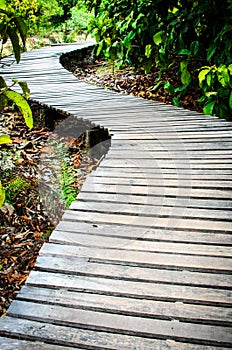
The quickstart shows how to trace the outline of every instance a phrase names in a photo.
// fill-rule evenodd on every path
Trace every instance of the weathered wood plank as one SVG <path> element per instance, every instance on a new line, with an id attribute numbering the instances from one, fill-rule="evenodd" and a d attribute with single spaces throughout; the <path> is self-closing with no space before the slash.
<path id="1" fill-rule="evenodd" d="M 231 233 L 231 224 L 230 222 L 215 220 L 209 220 L 189 219 L 170 217 L 164 218 L 160 217 L 129 215 L 116 214 L 92 212 L 88 211 L 79 212 L 74 210 L 68 210 L 64 213 L 63 218 L 64 220 L 76 222 L 78 221 L 82 222 L 101 223 L 127 225 L 148 228 L 152 227 L 162 229 L 162 228 L 177 229 L 208 230 L 220 232 L 226 232 Z"/>
<path id="2" fill-rule="evenodd" d="M 202 199 L 203 198 L 221 199 L 225 199 L 232 200 L 232 191 L 219 189 L 215 188 L 216 189 L 206 189 L 187 187 L 182 187 L 169 187 L 165 188 L 161 187 L 147 186 L 133 185 L 135 186 L 125 185 L 117 185 L 93 183 L 90 179 L 86 179 L 88 180 L 83 184 L 82 191 L 102 193 L 116 193 L 137 194 L 149 196 L 154 196 L 158 195 L 174 197 L 178 196 L 181 197 L 198 198 Z"/>
<path id="3" fill-rule="evenodd" d="M 176 320 L 170 321 L 143 318 L 124 315 L 111 314 L 104 312 L 91 311 L 74 309 L 60 306 L 46 305 L 29 302 L 17 301 L 9 308 L 9 315 L 20 315 L 20 316 L 32 318 L 37 321 L 50 322 L 57 324 L 61 323 L 70 326 L 78 326 L 101 331 L 109 331 L 123 334 L 127 334 L 145 337 L 156 338 L 163 338 L 167 337 L 176 340 L 185 340 L 189 339 L 198 343 L 204 343 L 206 341 L 214 345 L 227 345 L 232 343 L 232 335 L 229 328 L 224 327 L 182 322 L 181 323 Z"/>
<path id="4" fill-rule="evenodd" d="M 215 189 L 213 188 L 222 189 L 232 189 L 232 181 L 228 180 L 222 181 L 201 179 L 202 180 L 191 179 L 191 177 L 184 179 L 185 178 L 175 179 L 166 179 L 161 176 L 159 178 L 159 182 L 155 179 L 151 178 L 147 178 L 145 174 L 143 178 L 134 178 L 133 175 L 126 177 L 126 174 L 124 174 L 124 177 L 115 177 L 114 174 L 102 177 L 103 176 L 97 176 L 97 171 L 96 174 L 89 176 L 88 180 L 89 182 L 105 184 L 122 185 L 126 185 L 133 186 L 137 185 L 142 186 L 165 187 L 177 187 L 184 188 L 182 187 L 193 188 L 206 188 Z"/>
<path id="5" fill-rule="evenodd" d="M 78 200 L 72 203 L 69 208 L 70 210 L 85 211 L 91 211 L 105 213 L 109 213 L 113 214 L 115 213 L 127 215 L 136 215 L 158 217 L 167 217 L 194 218 L 208 219 L 210 218 L 214 220 L 219 219 L 231 221 L 232 211 L 230 210 L 219 210 L 196 208 L 190 208 L 186 207 L 184 200 L 181 207 L 181 201 L 178 208 L 178 202 L 176 202 L 176 207 L 165 205 L 162 203 L 157 203 L 157 205 L 151 205 L 146 203 L 142 204 L 125 203 L 123 206 L 120 202 L 114 203 L 93 201 L 89 200 L 88 202 Z"/>
<path id="6" fill-rule="evenodd" d="M 185 349 L 194 350 L 217 350 L 219 346 L 211 346 L 194 344 L 183 342 L 177 342 L 171 339 L 150 339 L 133 336 L 101 332 L 94 330 L 75 328 L 70 326 L 68 327 L 61 325 L 60 326 L 48 323 L 43 323 L 29 320 L 6 317 L 2 326 L 4 333 L 23 338 L 25 337 L 42 342 L 40 340 L 51 342 L 60 345 L 67 344 L 68 347 L 73 347 L 80 349 L 81 346 L 88 349 L 100 350 L 104 349 L 109 350 L 119 350 L 126 349 L 124 350 L 138 349 L 145 350 L 158 349 L 187 350 Z M 220 347 L 222 350 L 226 348 Z"/>
<path id="7" fill-rule="evenodd" d="M 83 293 L 77 293 L 65 290 L 58 290 L 26 286 L 25 286 L 20 294 L 20 300 L 24 301 L 39 302 L 43 304 L 66 306 L 71 308 L 82 309 L 97 311 L 103 311 L 111 313 L 134 316 L 171 320 L 175 318 L 180 321 L 203 322 L 206 324 L 223 325 L 231 326 L 231 324 L 227 322 L 230 317 L 230 308 L 223 308 L 211 306 L 194 305 L 186 304 L 179 302 L 166 302 L 143 299 L 139 301 L 133 298 L 117 297 L 107 295 Z"/>
<path id="8" fill-rule="evenodd" d="M 231 235 L 229 234 L 219 233 L 215 230 L 210 232 L 209 230 L 200 232 L 195 229 L 193 231 L 189 230 L 181 230 L 164 228 L 162 229 L 156 229 L 151 227 L 144 230 L 140 228 L 129 225 L 125 226 L 116 224 L 108 224 L 100 223 L 74 222 L 66 221 L 62 220 L 55 229 L 64 232 L 82 233 L 88 235 L 95 235 L 93 234 L 101 235 L 104 237 L 116 237 L 120 238 L 122 237 L 130 239 L 133 237 L 134 239 L 166 242 L 192 242 L 197 244 L 216 245 L 227 245 L 231 246 Z"/>
<path id="9" fill-rule="evenodd" d="M 41 250 L 41 254 L 70 256 L 83 257 L 102 260 L 108 260 L 114 262 L 140 264 L 159 267 L 162 266 L 170 267 L 194 269 L 220 272 L 221 271 L 231 271 L 231 258 L 216 257 L 208 256 L 192 255 L 190 251 L 189 254 L 156 253 L 146 252 L 129 249 L 112 248 L 90 247 L 76 246 L 53 244 L 48 245 L 44 245 Z"/>
<path id="10" fill-rule="evenodd" d="M 57 273 L 37 271 L 33 271 L 28 278 L 27 283 L 29 286 L 33 286 L 58 289 L 62 288 L 77 292 L 84 292 L 102 294 L 128 297 L 153 300 L 183 302 L 190 304 L 209 305 L 224 307 L 231 306 L 231 291 L 205 287 L 198 287 L 166 284 L 166 283 L 137 282 L 112 279 L 100 277 L 78 276 L 70 274 Z"/>
<path id="11" fill-rule="evenodd" d="M 30 341 L 3 337 L 0 336 L 0 346 L 1 350 L 72 350 L 77 349 L 76 347 L 72 347 L 68 346 L 68 347 L 60 345 L 53 345 L 39 341 L 33 341 L 35 340 Z M 80 350 L 84 350 L 79 347 L 78 348 Z"/>
<path id="12" fill-rule="evenodd" d="M 189 286 L 194 286 L 225 289 L 230 289 L 231 283 L 231 275 L 227 275 L 218 273 L 200 272 L 194 272 L 187 270 L 183 270 L 173 269 L 169 270 L 161 267 L 152 269 L 140 266 L 138 267 L 135 266 L 114 264 L 114 262 L 108 263 L 93 261 L 89 259 L 75 257 L 75 265 L 73 262 L 73 256 L 69 257 L 40 255 L 36 263 L 36 270 L 47 272 L 55 272 L 67 274 L 71 274 L 81 276 L 100 277 L 120 280 L 151 282 L 157 283 L 162 282 L 162 283 Z"/>
<path id="13" fill-rule="evenodd" d="M 173 242 L 153 242 L 144 240 L 140 241 L 135 238 L 131 237 L 130 239 L 117 237 L 103 237 L 100 235 L 93 235 L 88 237 L 84 234 L 73 234 L 68 232 L 54 231 L 50 241 L 52 243 L 64 243 L 74 245 L 87 246 L 105 248 L 119 248 L 125 250 L 129 250 L 153 252 L 159 252 L 175 254 L 175 253 L 186 254 L 197 255 L 225 257 L 232 257 L 232 247 L 223 246 L 210 246 L 198 244 L 188 244 Z"/>

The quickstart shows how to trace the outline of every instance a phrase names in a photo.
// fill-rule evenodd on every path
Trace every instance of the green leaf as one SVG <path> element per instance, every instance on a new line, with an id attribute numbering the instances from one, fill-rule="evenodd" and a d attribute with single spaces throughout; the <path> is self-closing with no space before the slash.
<path id="1" fill-rule="evenodd" d="M 199 49 L 199 41 L 193 41 L 190 46 L 191 52 L 195 57 L 198 53 Z"/>
<path id="2" fill-rule="evenodd" d="M 15 58 L 17 62 L 18 64 L 20 60 L 20 55 L 21 51 L 19 43 L 19 39 L 17 34 L 16 33 L 12 28 L 8 26 L 7 29 L 7 34 L 8 34 L 11 41 Z"/>
<path id="3" fill-rule="evenodd" d="M 182 105 L 179 99 L 180 98 L 174 97 L 172 100 L 172 101 L 174 105 L 174 106 L 181 107 L 182 107 Z"/>
<path id="4" fill-rule="evenodd" d="M 6 5 L 5 0 L 0 0 L 0 9 L 5 9 L 6 7 Z"/>
<path id="5" fill-rule="evenodd" d="M 153 40 L 154 42 L 157 46 L 162 43 L 162 39 L 161 35 L 163 34 L 163 31 L 161 31 L 157 32 L 153 37 Z"/>
<path id="6" fill-rule="evenodd" d="M 183 49 L 179 51 L 178 54 L 181 55 L 191 55 L 191 51 L 187 49 Z"/>
<path id="7" fill-rule="evenodd" d="M 208 73 L 206 77 L 206 82 L 209 87 L 211 86 L 212 79 L 212 75 L 210 71 L 209 75 Z"/>
<path id="8" fill-rule="evenodd" d="M 17 29 L 20 34 L 24 47 L 25 46 L 27 33 L 27 28 L 26 24 L 23 20 L 22 18 L 18 17 L 14 17 L 13 20 L 15 24 Z"/>
<path id="9" fill-rule="evenodd" d="M 111 46 L 111 39 L 112 38 L 108 37 L 104 39 L 106 40 L 105 41 L 108 46 Z"/>
<path id="10" fill-rule="evenodd" d="M 17 106 L 21 112 L 24 118 L 26 125 L 30 128 L 34 127 L 33 126 L 33 118 L 31 109 L 25 98 L 18 93 L 14 91 L 13 91 L 8 90 L 4 92 L 4 95 L 9 99 L 13 101 Z"/>
<path id="11" fill-rule="evenodd" d="M 206 115 L 213 115 L 213 112 L 214 106 L 216 102 L 217 101 L 212 101 L 208 102 L 204 107 L 203 110 Z"/>
<path id="12" fill-rule="evenodd" d="M 230 81 L 230 77 L 227 69 L 225 67 L 222 71 L 218 71 L 217 73 L 218 77 L 218 81 L 220 82 L 223 87 L 227 87 Z"/>
<path id="13" fill-rule="evenodd" d="M 232 65 L 231 63 L 228 67 L 228 71 L 229 69 L 231 76 L 232 74 Z"/>
<path id="14" fill-rule="evenodd" d="M 103 47 L 104 42 L 102 41 L 98 44 L 98 48 L 96 54 L 98 57 L 101 52 Z"/>
<path id="15" fill-rule="evenodd" d="M 168 82 L 170 81 L 166 81 L 164 84 L 164 88 L 167 90 L 168 90 L 169 93 L 172 94 L 174 93 L 174 86 L 173 85 Z"/>
<path id="16" fill-rule="evenodd" d="M 149 91 L 153 91 L 157 90 L 157 88 L 164 82 L 160 81 Z"/>
<path id="17" fill-rule="evenodd" d="M 151 55 L 152 51 L 152 45 L 148 44 L 150 45 L 146 45 L 145 50 L 145 55 L 148 59 Z"/>
<path id="18" fill-rule="evenodd" d="M 232 90 L 229 97 L 229 106 L 231 110 L 232 108 Z"/>
<path id="19" fill-rule="evenodd" d="M 198 100 L 199 103 L 203 102 L 207 99 L 206 98 L 205 96 L 201 96 Z"/>
<path id="20" fill-rule="evenodd" d="M 30 97 L 30 90 L 27 83 L 25 82 L 18 82 L 18 83 L 21 88 L 23 92 L 24 97 L 27 99 Z"/>
<path id="21" fill-rule="evenodd" d="M 198 76 L 200 86 L 202 86 L 202 82 L 205 80 L 206 76 L 208 73 L 210 69 L 209 68 L 201 70 Z"/>
<path id="22" fill-rule="evenodd" d="M 215 96 L 219 93 L 215 92 L 206 92 L 205 95 L 206 97 Z"/>
<path id="23" fill-rule="evenodd" d="M 179 92 L 184 91 L 188 86 L 188 84 L 186 84 L 181 86 L 180 86 L 174 89 L 175 94 L 177 92 Z"/>
<path id="24" fill-rule="evenodd" d="M 11 140 L 9 135 L 3 134 L 1 134 L 0 137 L 0 144 L 7 144 L 12 143 L 12 140 Z"/>
<path id="25" fill-rule="evenodd" d="M 187 69 L 188 65 L 188 60 L 184 60 L 180 62 L 181 77 L 181 81 L 183 85 L 189 84 L 191 80 L 191 75 Z"/>
<path id="26" fill-rule="evenodd" d="M 212 46 L 211 45 L 207 51 L 207 61 L 211 61 L 210 60 L 214 54 L 217 48 L 217 46 L 215 45 Z"/>
<path id="27" fill-rule="evenodd" d="M 5 191 L 2 185 L 1 180 L 0 183 L 0 206 L 1 208 L 4 203 L 5 199 Z"/>

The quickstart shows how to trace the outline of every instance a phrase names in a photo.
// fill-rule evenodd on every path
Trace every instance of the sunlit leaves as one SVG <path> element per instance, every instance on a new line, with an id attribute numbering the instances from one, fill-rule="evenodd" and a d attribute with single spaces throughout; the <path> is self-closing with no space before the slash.
<path id="1" fill-rule="evenodd" d="M 211 66 L 204 66 L 202 70 L 199 73 L 198 77 L 201 88 L 204 95 L 199 102 L 204 102 L 203 110 L 205 114 L 215 115 L 224 118 L 229 119 L 231 118 L 232 102 L 232 74 L 231 65 L 227 66 L 223 65 L 218 66 L 215 65 Z"/>
<path id="2" fill-rule="evenodd" d="M 33 118 L 31 109 L 28 103 L 25 98 L 18 93 L 14 91 L 6 90 L 3 94 L 10 100 L 14 102 L 17 106 L 21 112 L 24 118 L 26 125 L 30 128 L 34 127 L 33 126 Z"/>
<path id="3" fill-rule="evenodd" d="M 12 141 L 9 135 L 4 134 L 0 134 L 0 145 L 3 144 L 8 144 L 12 143 Z"/>
<path id="4" fill-rule="evenodd" d="M 6 7 L 6 5 L 5 0 L 0 0 L 0 9 L 5 9 Z"/>

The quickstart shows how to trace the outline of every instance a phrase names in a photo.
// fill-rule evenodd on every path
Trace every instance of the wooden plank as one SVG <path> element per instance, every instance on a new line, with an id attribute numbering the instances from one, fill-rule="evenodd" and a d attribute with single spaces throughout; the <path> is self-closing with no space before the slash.
<path id="1" fill-rule="evenodd" d="M 143 178 L 134 178 L 133 175 L 131 177 L 124 174 L 124 177 L 119 177 L 121 176 L 115 177 L 113 173 L 103 176 L 90 175 L 88 178 L 88 182 L 92 182 L 94 184 L 99 183 L 104 184 L 123 185 L 136 186 L 134 185 L 142 186 L 165 187 L 175 187 L 182 188 L 184 187 L 197 189 L 201 188 L 218 189 L 232 189 L 232 181 L 228 180 L 229 181 L 216 181 L 212 179 L 211 181 L 204 179 L 199 180 L 191 179 L 191 177 L 184 179 L 185 178 L 177 179 L 164 179 L 160 175 L 159 180 L 152 178 L 147 178 L 145 174 Z"/>
<path id="2" fill-rule="evenodd" d="M 88 237 L 84 234 L 78 234 L 74 233 L 58 231 L 54 230 L 50 242 L 53 243 L 62 243 L 74 245 L 86 246 L 90 247 L 113 248 L 119 248 L 125 250 L 135 250 L 139 251 L 171 253 L 177 253 L 184 254 L 191 253 L 191 255 L 197 255 L 227 257 L 232 257 L 232 247 L 223 246 L 210 246 L 198 244 L 189 244 L 182 243 L 172 242 L 153 242 L 144 240 L 140 241 L 137 240 L 133 237 L 129 238 L 109 237 L 103 237 L 100 235 L 93 235 Z"/>
<path id="3" fill-rule="evenodd" d="M 81 200 L 72 202 L 69 208 L 70 210 L 85 211 L 91 211 L 105 213 L 131 215 L 149 216 L 156 217 L 172 217 L 189 218 L 210 219 L 214 220 L 218 219 L 230 221 L 232 214 L 231 210 L 219 210 L 196 208 L 190 208 L 186 207 L 186 202 L 180 202 L 178 207 L 178 202 L 176 202 L 176 207 L 165 205 L 164 206 L 161 200 L 156 206 L 145 203 L 143 204 L 138 204 L 126 203 L 123 205 L 119 202 L 114 203 L 95 201 L 79 201 Z"/>
<path id="4" fill-rule="evenodd" d="M 156 318 L 169 320 L 176 319 L 180 321 L 185 321 L 198 322 L 206 324 L 223 325 L 231 326 L 232 322 L 229 322 L 230 318 L 230 308 L 224 308 L 209 306 L 190 305 L 178 302 L 166 302 L 142 299 L 139 301 L 133 298 L 117 297 L 106 295 L 83 293 L 77 293 L 65 290 L 58 290 L 25 286 L 20 294 L 20 301 L 40 302 L 42 304 L 65 306 L 72 308 L 99 311 L 132 316 L 136 316 L 152 318 Z"/>
<path id="5" fill-rule="evenodd" d="M 148 337 L 153 338 L 163 338 L 167 337 L 176 340 L 185 340 L 189 339 L 198 343 L 204 344 L 205 341 L 214 345 L 227 345 L 232 344 L 232 336 L 231 329 L 224 327 L 182 322 L 181 323 L 176 320 L 171 321 L 143 318 L 124 315 L 111 314 L 104 312 L 99 312 L 74 309 L 66 307 L 40 304 L 29 302 L 17 301 L 9 308 L 9 315 L 20 315 L 20 316 L 32 318 L 37 321 L 50 322 L 57 324 L 61 323 L 72 326 L 73 325 L 101 331 L 109 331 L 117 333 Z"/>
<path id="6" fill-rule="evenodd" d="M 180 207 L 188 208 L 211 209 L 217 209 L 228 211 L 226 210 L 231 210 L 231 201 L 228 199 L 220 199 L 214 200 L 214 198 L 201 199 L 199 198 L 177 197 L 161 196 L 163 195 L 151 196 L 140 195 L 134 194 L 129 192 L 124 194 L 122 193 L 108 193 L 100 192 L 96 193 L 84 191 L 82 191 L 77 195 L 77 200 L 86 201 L 99 201 L 118 203 L 124 204 L 122 203 L 130 204 L 158 206 L 161 208 L 168 206 L 173 206 L 173 212 L 178 211 Z M 181 190 L 184 192 L 184 189 Z"/>
<path id="7" fill-rule="evenodd" d="M 227 182 L 231 182 L 232 174 L 229 175 L 225 174 L 211 173 L 207 172 L 199 174 L 197 172 L 191 173 L 186 172 L 177 173 L 165 171 L 160 172 L 155 169 L 146 171 L 146 173 L 140 171 L 136 171 L 136 169 L 124 168 L 126 169 L 115 168 L 110 168 L 110 170 L 106 167 L 99 167 L 88 176 L 90 177 L 94 176 L 95 177 L 109 177 L 109 172 L 112 177 L 116 177 L 136 179 L 157 179 L 161 181 L 165 181 L 167 179 L 172 179 L 175 181 L 182 181 L 180 180 L 187 181 L 185 180 L 194 181 L 199 181 L 201 180 L 209 184 L 213 181 L 221 182 L 222 184 L 226 181 Z"/>
<path id="8" fill-rule="evenodd" d="M 0 346 L 1 350 L 72 350 L 76 349 L 76 347 L 72 347 L 68 346 L 68 347 L 60 345 L 53 345 L 39 341 L 30 341 L 17 339 L 2 337 L 0 337 Z M 79 350 L 84 350 L 82 349 L 78 347 Z"/>
<path id="9" fill-rule="evenodd" d="M 131 237 L 138 240 L 147 240 L 157 242 L 157 241 L 164 242 L 190 242 L 198 244 L 215 245 L 225 245 L 231 246 L 231 234 L 219 233 L 215 231 L 211 231 L 211 232 L 207 230 L 202 232 L 195 229 L 193 231 L 189 230 L 171 229 L 165 228 L 161 229 L 157 229 L 150 227 L 145 230 L 141 230 L 141 228 L 129 225 L 125 226 L 116 224 L 95 223 L 79 222 L 72 222 L 63 220 L 57 225 L 56 230 L 64 232 L 82 233 L 87 235 L 86 239 L 88 240 L 88 236 L 96 234 L 105 237 L 116 237 L 120 238 L 122 237 L 126 238 L 131 239 Z"/>
<path id="10" fill-rule="evenodd" d="M 218 161 L 218 158 L 223 159 L 232 159 L 232 153 L 227 152 L 225 151 L 221 151 L 217 153 L 212 151 L 205 154 L 198 152 L 193 153 L 188 152 L 187 154 L 179 152 L 173 153 L 167 151 L 163 152 L 158 150 L 141 149 L 139 150 L 133 147 L 131 150 L 117 149 L 113 151 L 110 150 L 109 156 L 114 159 L 114 158 L 123 159 L 153 159 L 151 158 L 164 160 L 168 159 L 173 161 L 176 159 L 184 159 L 188 158 L 190 162 L 196 160 L 203 159 L 207 162 L 210 160 L 214 160 Z"/>
<path id="11" fill-rule="evenodd" d="M 154 267 L 178 268 L 180 269 L 199 270 L 211 272 L 226 272 L 231 270 L 231 258 L 216 257 L 195 255 L 191 255 L 191 252 L 185 254 L 157 253 L 138 251 L 134 251 L 130 249 L 125 250 L 118 248 L 111 248 L 89 247 L 52 244 L 42 246 L 41 254 L 48 255 L 58 255 L 88 258 L 96 259 L 98 261 L 103 261 L 107 260 L 111 262 L 117 263 L 138 265 Z"/>
<path id="12" fill-rule="evenodd" d="M 151 227 L 160 229 L 164 228 L 175 229 L 208 230 L 225 233 L 226 232 L 231 233 L 231 223 L 226 221 L 214 220 L 210 220 L 188 219 L 177 217 L 171 217 L 163 218 L 161 217 L 129 215 L 118 214 L 102 213 L 88 211 L 84 211 L 66 210 L 63 216 L 63 220 L 75 222 L 77 221 L 84 222 L 88 222 L 97 224 L 99 223 L 127 225 L 141 227 L 145 228 L 143 234 L 147 229 Z"/>
<path id="13" fill-rule="evenodd" d="M 138 266 L 140 267 L 125 265 L 127 264 L 122 265 L 111 263 L 107 263 L 88 260 L 89 259 L 75 257 L 75 264 L 73 264 L 73 257 L 54 256 L 40 255 L 37 260 L 35 269 L 46 272 L 57 272 L 61 273 L 81 276 L 98 277 L 129 281 L 163 283 L 190 286 L 194 286 L 225 289 L 230 289 L 231 285 L 231 277 L 232 276 L 218 273 L 200 272 L 194 272 L 187 270 L 170 270 L 163 268 L 153 268 L 152 270 L 149 268 Z"/>
<path id="14" fill-rule="evenodd" d="M 120 350 L 124 349 L 127 350 L 136 349 L 147 350 L 154 349 L 175 350 L 217 350 L 219 346 L 193 344 L 179 341 L 177 342 L 171 339 L 151 339 L 133 336 L 117 334 L 113 333 L 99 332 L 96 330 L 82 329 L 75 327 L 60 325 L 56 325 L 48 323 L 22 319 L 17 319 L 9 317 L 6 317 L 0 321 L 2 328 L 4 333 L 15 337 L 28 338 L 41 341 L 41 340 L 59 345 L 63 345 L 65 344 L 69 347 L 73 347 L 80 349 L 80 345 L 86 349 L 103 350 L 101 349 L 112 350 Z M 220 346 L 220 349 L 227 349 Z"/>
<path id="15" fill-rule="evenodd" d="M 231 307 L 231 293 L 228 289 L 224 290 L 215 288 L 191 286 L 175 285 L 158 282 L 159 283 L 138 282 L 112 279 L 108 278 L 87 276 L 79 276 L 67 274 L 37 271 L 32 271 L 27 281 L 27 286 L 35 286 L 45 288 L 49 288 L 58 289 L 63 288 L 71 291 L 92 293 L 136 298 L 138 300 L 143 299 L 176 302 L 182 302 L 190 304 L 207 305 L 226 307 Z"/>
<path id="16" fill-rule="evenodd" d="M 150 186 L 144 186 L 136 185 L 132 186 L 128 185 L 118 185 L 104 184 L 94 183 L 88 178 L 83 185 L 82 192 L 88 191 L 86 192 L 109 193 L 117 193 L 141 195 L 150 196 L 166 196 L 173 197 L 180 196 L 178 197 L 198 198 L 202 199 L 202 198 L 225 199 L 232 200 L 232 192 L 228 190 L 216 189 L 206 189 L 187 187 L 168 187 L 166 188 Z"/>
<path id="17" fill-rule="evenodd" d="M 204 170 L 211 169 L 216 169 L 220 167 L 220 169 L 227 169 L 231 170 L 231 159 L 225 160 L 225 161 L 218 159 L 214 161 L 194 160 L 194 162 L 190 162 L 190 161 L 187 157 L 182 160 L 172 160 L 172 162 L 166 160 L 166 161 L 153 158 L 151 159 L 117 159 L 113 159 L 108 156 L 103 160 L 102 165 L 106 166 L 105 162 L 112 167 L 139 167 L 143 169 L 150 168 L 156 168 L 160 169 L 164 168 L 169 169 L 176 169 L 177 172 L 179 168 L 180 169 L 200 169 Z"/>

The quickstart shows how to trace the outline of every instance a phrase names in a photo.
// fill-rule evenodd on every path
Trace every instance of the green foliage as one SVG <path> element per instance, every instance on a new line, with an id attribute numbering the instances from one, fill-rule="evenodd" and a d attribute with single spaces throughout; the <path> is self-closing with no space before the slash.
<path id="1" fill-rule="evenodd" d="M 192 82 L 192 76 L 188 66 L 193 63 L 196 65 L 195 70 L 201 67 L 202 63 L 210 66 L 216 64 L 217 66 L 230 64 L 232 55 L 232 43 L 231 39 L 232 25 L 232 5 L 231 0 L 208 0 L 198 0 L 194 1 L 188 0 L 155 1 L 147 0 L 124 1 L 120 0 L 84 0 L 87 8 L 94 11 L 94 18 L 90 21 L 88 31 L 95 37 L 97 44 L 96 55 L 104 54 L 105 58 L 113 62 L 117 61 L 118 65 L 127 64 L 142 68 L 148 73 L 154 66 L 159 67 L 163 71 L 175 61 L 179 63 L 179 69 L 177 73 L 180 77 L 182 94 Z M 220 111 L 219 116 L 225 115 Z"/>
<path id="2" fill-rule="evenodd" d="M 26 25 L 22 18 L 16 15 L 7 9 L 5 1 L 1 0 L 0 5 L 0 40 L 1 44 L 0 59 L 2 58 L 3 46 L 7 41 L 9 39 L 13 48 L 14 55 L 17 62 L 19 64 L 22 48 L 25 48 L 25 46 L 27 31 Z M 22 46 L 20 45 L 22 42 Z"/>
<path id="3" fill-rule="evenodd" d="M 23 116 L 26 124 L 29 128 L 32 128 L 33 126 L 33 118 L 31 109 L 27 102 L 25 98 L 18 93 L 14 91 L 8 90 L 6 90 L 2 92 L 3 95 L 16 104 Z"/>
<path id="4" fill-rule="evenodd" d="M 25 47 L 26 35 L 26 25 L 24 21 L 18 16 L 13 14 L 6 6 L 5 0 L 0 0 L 0 17 L 1 21 L 0 28 L 0 40 L 1 44 L 0 61 L 2 58 L 3 46 L 5 45 L 8 39 L 10 40 L 12 45 L 15 58 L 17 63 L 19 63 L 22 49 Z M 31 110 L 27 100 L 29 98 L 30 92 L 26 82 L 21 82 L 17 80 L 13 80 L 12 86 L 7 86 L 6 82 L 2 76 L 0 76 L 0 111 L 2 111 L 7 104 L 9 100 L 13 101 L 17 106 L 21 112 L 25 120 L 26 124 L 29 128 L 33 128 L 33 119 Z M 22 88 L 23 96 L 17 92 L 10 90 L 16 83 Z M 22 41 L 23 47 L 20 46 L 20 40 Z"/>
<path id="5" fill-rule="evenodd" d="M 48 169 L 52 164 L 51 171 L 53 175 L 51 178 L 51 186 L 53 194 L 54 194 L 52 206 L 56 203 L 60 203 L 61 207 L 68 208 L 71 203 L 75 200 L 78 192 L 78 190 L 75 186 L 76 178 L 77 178 L 75 169 L 73 166 L 73 161 L 71 155 L 69 154 L 67 142 L 63 141 L 51 140 L 49 146 L 51 153 L 51 149 L 54 157 L 55 163 L 48 163 Z M 50 207 L 49 203 L 46 207 Z"/>
<path id="6" fill-rule="evenodd" d="M 16 178 L 10 181 L 6 187 L 5 192 L 5 196 L 7 201 L 11 203 L 14 203 L 15 200 L 21 193 L 29 188 L 30 188 L 30 183 L 19 177 L 16 177 Z"/>
<path id="7" fill-rule="evenodd" d="M 55 42 L 71 42 L 76 40 L 77 35 L 87 30 L 87 23 L 90 15 L 84 4 L 80 1 L 74 0 L 52 0 L 48 1 L 44 0 L 6 0 L 8 7 L 11 11 L 11 12 L 16 14 L 23 18 L 27 25 L 30 35 L 34 35 L 38 36 L 42 39 L 43 37 L 48 38 Z"/>
<path id="8" fill-rule="evenodd" d="M 0 208 L 1 208 L 5 201 L 5 191 L 2 185 L 1 180 L 0 183 Z"/>
<path id="9" fill-rule="evenodd" d="M 205 103 L 203 109 L 205 114 L 216 115 L 222 118 L 229 119 L 231 118 L 232 104 L 232 63 L 228 66 L 224 65 L 216 66 L 217 65 L 209 66 L 204 66 L 201 70 L 198 77 L 199 79 L 199 83 L 202 89 L 203 95 L 199 102 Z"/>
<path id="10" fill-rule="evenodd" d="M 61 199 L 65 201 L 66 207 L 67 209 L 73 201 L 76 200 L 77 193 L 78 193 L 77 189 L 72 185 L 74 184 L 76 180 L 75 176 L 75 172 L 73 168 L 69 166 L 69 164 L 64 160 L 61 165 L 61 174 L 60 178 L 61 194 Z"/>

